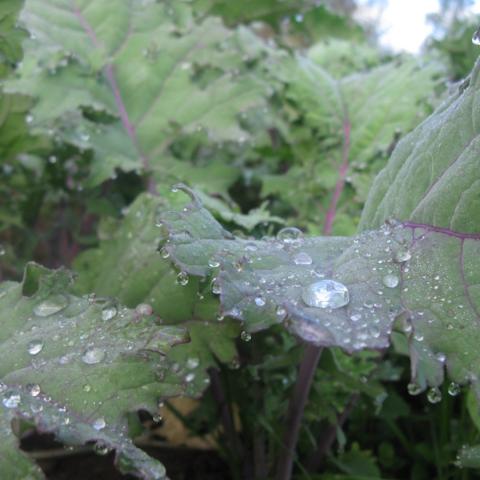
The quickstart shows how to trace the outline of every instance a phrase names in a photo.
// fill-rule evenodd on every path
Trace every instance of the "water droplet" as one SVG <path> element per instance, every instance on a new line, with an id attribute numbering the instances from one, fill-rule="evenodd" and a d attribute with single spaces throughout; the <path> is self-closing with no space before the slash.
<path id="1" fill-rule="evenodd" d="M 195 378 L 195 373 L 191 372 L 189 373 L 185 376 L 185 380 L 187 383 L 191 383 Z"/>
<path id="2" fill-rule="evenodd" d="M 220 262 L 214 258 L 213 258 L 209 260 L 208 264 L 210 268 L 216 268 L 220 266 Z"/>
<path id="3" fill-rule="evenodd" d="M 187 368 L 190 369 L 194 369 L 198 367 L 200 363 L 200 362 L 199 358 L 195 357 L 193 357 L 187 359 Z"/>
<path id="4" fill-rule="evenodd" d="M 394 260 L 399 263 L 402 263 L 407 261 L 411 259 L 411 252 L 407 249 L 401 249 L 397 251 L 394 256 Z"/>
<path id="5" fill-rule="evenodd" d="M 162 422 L 163 418 L 160 414 L 156 413 L 158 414 L 154 414 L 152 417 L 153 422 L 157 424 L 161 422 Z"/>
<path id="6" fill-rule="evenodd" d="M 219 282 L 217 278 L 214 278 L 212 281 L 211 286 L 211 290 L 213 294 L 220 295 L 221 293 L 221 288 Z"/>
<path id="7" fill-rule="evenodd" d="M 104 418 L 102 417 L 100 417 L 93 421 L 92 425 L 95 430 L 99 431 L 105 428 L 106 426 L 106 422 Z"/>
<path id="8" fill-rule="evenodd" d="M 244 248 L 245 252 L 246 251 L 252 252 L 257 250 L 257 246 L 253 243 L 247 243 Z"/>
<path id="9" fill-rule="evenodd" d="M 281 319 L 283 320 L 286 316 L 287 313 L 285 308 L 282 306 L 278 306 L 276 309 L 276 316 Z"/>
<path id="10" fill-rule="evenodd" d="M 480 28 L 476 30 L 472 37 L 472 43 L 475 45 L 480 45 Z"/>
<path id="11" fill-rule="evenodd" d="M 87 384 L 83 385 L 83 391 L 87 393 L 89 393 L 91 390 L 91 385 Z"/>
<path id="12" fill-rule="evenodd" d="M 34 119 L 33 115 L 29 114 L 27 114 L 25 118 L 25 120 L 27 124 L 32 124 L 34 120 Z"/>
<path id="13" fill-rule="evenodd" d="M 436 354 L 436 359 L 441 363 L 445 363 L 446 359 L 446 354 L 442 352 L 440 352 Z"/>
<path id="14" fill-rule="evenodd" d="M 10 391 L 5 394 L 3 399 L 2 401 L 3 405 L 7 408 L 17 408 L 21 401 L 21 397 L 18 393 Z"/>
<path id="15" fill-rule="evenodd" d="M 220 314 L 218 314 L 216 318 L 216 319 L 218 322 L 222 322 L 224 319 L 225 318 L 224 315 Z"/>
<path id="16" fill-rule="evenodd" d="M 242 331 L 240 335 L 240 337 L 243 341 L 248 342 L 250 341 L 252 337 L 251 334 L 245 331 Z"/>
<path id="17" fill-rule="evenodd" d="M 442 399 L 442 394 L 439 388 L 437 387 L 433 387 L 431 388 L 430 388 L 427 394 L 427 398 L 430 403 L 434 404 L 440 402 Z"/>
<path id="18" fill-rule="evenodd" d="M 150 304 L 142 303 L 138 305 L 137 305 L 135 309 L 135 312 L 139 315 L 144 316 L 148 316 L 152 315 L 153 311 L 153 309 L 151 305 Z"/>
<path id="19" fill-rule="evenodd" d="M 350 316 L 350 320 L 353 322 L 358 322 L 362 317 L 361 315 L 357 313 L 358 314 L 353 314 Z"/>
<path id="20" fill-rule="evenodd" d="M 448 394 L 451 396 L 456 396 L 460 394 L 461 390 L 461 389 L 460 385 L 455 382 L 451 382 L 448 387 Z"/>
<path id="21" fill-rule="evenodd" d="M 46 317 L 54 314 L 59 312 L 65 308 L 68 304 L 68 298 L 63 295 L 59 294 L 51 297 L 36 305 L 33 310 L 34 314 L 41 317 Z"/>
<path id="22" fill-rule="evenodd" d="M 410 382 L 407 386 L 407 390 L 410 395 L 419 395 L 422 391 L 422 390 L 421 386 L 414 382 Z"/>
<path id="23" fill-rule="evenodd" d="M 166 259 L 171 255 L 165 246 L 160 249 L 160 254 L 162 258 Z"/>
<path id="24" fill-rule="evenodd" d="M 254 301 L 257 306 L 261 307 L 265 306 L 266 302 L 264 298 L 260 296 L 259 296 L 255 298 Z"/>
<path id="25" fill-rule="evenodd" d="M 295 254 L 293 258 L 295 264 L 298 265 L 308 265 L 312 264 L 312 258 L 305 252 L 300 252 L 296 254 Z"/>
<path id="26" fill-rule="evenodd" d="M 179 272 L 176 279 L 177 284 L 182 285 L 180 286 L 185 286 L 188 284 L 189 280 L 188 274 L 187 273 L 182 271 L 183 272 Z"/>
<path id="27" fill-rule="evenodd" d="M 95 453 L 98 455 L 103 456 L 108 454 L 110 450 L 108 446 L 102 442 L 96 442 L 93 448 Z"/>
<path id="28" fill-rule="evenodd" d="M 5 247 L 1 244 L 0 245 L 0 256 L 1 256 L 5 255 L 6 251 Z"/>
<path id="29" fill-rule="evenodd" d="M 424 338 L 423 334 L 422 334 L 418 332 L 414 334 L 414 339 L 419 342 L 421 342 L 425 339 Z"/>
<path id="30" fill-rule="evenodd" d="M 394 288 L 398 286 L 399 282 L 399 277 L 395 275 L 391 274 L 388 274 L 383 277 L 383 284 L 388 288 Z"/>
<path id="31" fill-rule="evenodd" d="M 110 320 L 116 316 L 117 314 L 117 308 L 114 306 L 107 306 L 102 309 L 102 312 L 101 317 L 102 315 L 102 320 L 106 321 Z"/>
<path id="32" fill-rule="evenodd" d="M 303 239 L 303 234 L 301 230 L 295 227 L 287 227 L 281 229 L 277 234 L 277 239 L 285 243 L 289 244 L 298 242 Z"/>
<path id="33" fill-rule="evenodd" d="M 29 392 L 31 396 L 36 397 L 40 394 L 41 390 L 40 385 L 36 384 L 27 384 L 27 386 L 26 387 Z"/>
<path id="34" fill-rule="evenodd" d="M 42 340 L 33 340 L 28 344 L 27 349 L 28 353 L 33 356 L 39 354 L 42 350 L 44 345 Z"/>
<path id="35" fill-rule="evenodd" d="M 82 361 L 87 364 L 96 364 L 101 362 L 105 357 L 105 351 L 99 348 L 93 347 L 86 349 L 82 357 Z"/>
<path id="36" fill-rule="evenodd" d="M 304 288 L 302 292 L 302 298 L 307 306 L 319 308 L 329 308 L 336 309 L 344 306 L 349 303 L 349 292 L 346 286 L 333 280 L 328 279 L 313 283 Z"/>

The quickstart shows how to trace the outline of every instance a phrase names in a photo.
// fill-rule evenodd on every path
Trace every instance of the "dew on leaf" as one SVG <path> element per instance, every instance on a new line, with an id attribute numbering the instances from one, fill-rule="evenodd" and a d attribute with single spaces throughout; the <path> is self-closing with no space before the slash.
<path id="1" fill-rule="evenodd" d="M 221 288 L 219 282 L 217 278 L 214 278 L 212 281 L 211 286 L 211 290 L 213 294 L 218 295 L 221 293 Z"/>
<path id="2" fill-rule="evenodd" d="M 99 417 L 93 421 L 92 425 L 95 430 L 99 431 L 105 428 L 106 426 L 106 422 L 104 418 L 103 417 Z"/>
<path id="3" fill-rule="evenodd" d="M 110 450 L 108 446 L 102 442 L 96 442 L 93 448 L 94 452 L 98 455 L 103 456 L 108 454 Z"/>
<path id="4" fill-rule="evenodd" d="M 448 387 L 448 394 L 451 396 L 456 396 L 460 394 L 461 390 L 461 389 L 460 385 L 455 382 L 451 382 Z"/>
<path id="5" fill-rule="evenodd" d="M 101 313 L 102 319 L 102 320 L 106 321 L 110 320 L 116 316 L 117 314 L 117 309 L 116 307 L 112 305 L 113 306 L 107 306 L 102 309 L 102 315 Z"/>
<path id="6" fill-rule="evenodd" d="M 87 364 L 96 364 L 101 362 L 105 357 L 105 351 L 99 348 L 93 347 L 86 349 L 82 356 L 82 361 Z"/>
<path id="7" fill-rule="evenodd" d="M 427 398 L 429 402 L 433 404 L 438 403 L 442 400 L 442 394 L 439 388 L 437 387 L 433 387 L 428 390 L 427 394 Z"/>
<path id="8" fill-rule="evenodd" d="M 191 383 L 195 378 L 195 373 L 191 372 L 189 373 L 185 376 L 185 380 L 187 383 Z"/>
<path id="9" fill-rule="evenodd" d="M 147 316 L 152 315 L 153 311 L 153 309 L 151 305 L 146 303 L 142 303 L 138 305 L 137 305 L 135 309 L 135 312 L 139 315 L 143 316 Z"/>
<path id="10" fill-rule="evenodd" d="M 243 341 L 248 342 L 250 341 L 252 337 L 250 333 L 245 331 L 242 331 L 240 335 L 240 337 Z"/>
<path id="11" fill-rule="evenodd" d="M 278 306 L 276 309 L 276 316 L 281 319 L 283 320 L 285 317 L 287 313 L 285 308 L 282 306 Z"/>
<path id="12" fill-rule="evenodd" d="M 170 254 L 167 248 L 165 246 L 160 249 L 160 254 L 162 258 L 167 259 L 170 255 Z"/>
<path id="13" fill-rule="evenodd" d="M 220 266 L 220 262 L 214 258 L 211 258 L 208 262 L 208 266 L 211 268 L 216 268 Z"/>
<path id="14" fill-rule="evenodd" d="M 179 272 L 176 279 L 176 283 L 182 286 L 186 286 L 188 284 L 189 280 L 188 274 L 186 272 L 180 271 L 182 272 Z"/>
<path id="15" fill-rule="evenodd" d="M 32 124 L 34 120 L 34 119 L 33 115 L 29 114 L 27 114 L 25 118 L 25 120 L 27 124 Z"/>
<path id="16" fill-rule="evenodd" d="M 382 281 L 385 287 L 390 288 L 394 288 L 398 286 L 399 282 L 399 277 L 395 275 L 391 274 L 388 274 L 383 277 Z"/>
<path id="17" fill-rule="evenodd" d="M 293 258 L 295 264 L 298 265 L 311 265 L 312 263 L 312 259 L 308 253 L 304 252 L 300 252 L 296 254 L 295 254 Z"/>
<path id="18" fill-rule="evenodd" d="M 68 304 L 68 298 L 63 295 L 59 294 L 51 297 L 43 301 L 35 306 L 33 310 L 34 314 L 41 317 L 46 317 L 57 313 L 64 309 Z"/>
<path id="19" fill-rule="evenodd" d="M 299 229 L 295 227 L 285 227 L 280 230 L 277 234 L 277 239 L 285 243 L 289 244 L 298 242 L 303 239 L 303 232 Z"/>
<path id="20" fill-rule="evenodd" d="M 28 344 L 27 349 L 28 353 L 33 356 L 37 355 L 38 354 L 42 351 L 44 345 L 42 340 L 33 340 Z"/>
<path id="21" fill-rule="evenodd" d="M 187 359 L 187 368 L 190 369 L 194 369 L 198 367 L 200 363 L 200 362 L 199 358 L 195 357 L 192 357 Z"/>
<path id="22" fill-rule="evenodd" d="M 27 384 L 26 388 L 32 397 L 36 397 L 40 394 L 41 390 L 40 385 L 36 384 Z"/>
<path id="23" fill-rule="evenodd" d="M 5 394 L 2 403 L 6 408 L 17 408 L 21 401 L 21 397 L 18 393 L 10 391 Z"/>
<path id="24" fill-rule="evenodd" d="M 261 307 L 265 306 L 266 302 L 264 298 L 260 296 L 256 296 L 258 297 L 255 297 L 254 301 L 257 306 Z"/>
<path id="25" fill-rule="evenodd" d="M 310 284 L 302 290 L 302 298 L 307 306 L 318 308 L 328 308 L 335 309 L 343 307 L 349 303 L 349 292 L 346 286 L 339 282 L 333 280 L 327 279 Z"/>
<path id="26" fill-rule="evenodd" d="M 407 386 L 407 390 L 410 395 L 419 395 L 422 391 L 422 387 L 418 384 L 414 382 L 410 382 Z"/>
<path id="27" fill-rule="evenodd" d="M 411 252 L 407 249 L 400 249 L 395 253 L 394 258 L 394 260 L 399 263 L 403 263 L 406 262 L 411 259 Z"/>
<path id="28" fill-rule="evenodd" d="M 480 45 L 480 29 L 477 29 L 474 33 L 472 37 L 472 43 L 477 46 Z"/>
<path id="29" fill-rule="evenodd" d="M 82 388 L 83 390 L 83 391 L 87 393 L 91 391 L 91 385 L 87 384 L 85 384 L 85 386 L 84 384 Z"/>

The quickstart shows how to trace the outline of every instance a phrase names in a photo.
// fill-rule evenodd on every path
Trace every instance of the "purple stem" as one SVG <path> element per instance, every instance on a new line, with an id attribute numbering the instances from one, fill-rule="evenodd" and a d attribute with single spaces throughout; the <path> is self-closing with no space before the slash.
<path id="1" fill-rule="evenodd" d="M 289 480 L 292 474 L 294 457 L 300 429 L 301 422 L 313 379 L 323 348 L 312 345 L 307 345 L 300 365 L 299 373 L 289 405 L 286 418 L 286 426 L 283 438 L 281 454 L 278 459 L 276 480 Z M 338 178 L 330 204 L 326 214 L 323 232 L 326 236 L 330 235 L 336 215 L 338 202 L 345 186 L 345 180 L 349 165 L 351 126 L 346 108 L 344 112 L 343 129 L 342 162 L 339 168 Z"/>
<path id="2" fill-rule="evenodd" d="M 150 169 L 150 163 L 148 158 L 143 152 L 139 144 L 134 125 L 130 119 L 127 111 L 115 76 L 113 64 L 107 63 L 103 70 L 104 75 L 112 91 L 117 109 L 123 126 L 127 134 L 132 142 L 140 157 L 145 170 L 147 173 Z M 95 48 L 102 48 L 102 43 L 98 38 L 94 30 L 78 7 L 74 4 L 72 8 L 75 16 L 91 41 Z M 147 181 L 147 188 L 150 193 L 157 194 L 155 183 L 149 174 Z"/>
<path id="3" fill-rule="evenodd" d="M 305 349 L 304 356 L 300 365 L 298 377 L 290 400 L 286 418 L 286 426 L 282 444 L 282 450 L 280 453 L 277 465 L 277 469 L 276 480 L 290 480 L 292 472 L 295 452 L 295 449 L 298 439 L 302 417 L 316 369 L 317 365 L 323 349 L 309 344 Z"/>

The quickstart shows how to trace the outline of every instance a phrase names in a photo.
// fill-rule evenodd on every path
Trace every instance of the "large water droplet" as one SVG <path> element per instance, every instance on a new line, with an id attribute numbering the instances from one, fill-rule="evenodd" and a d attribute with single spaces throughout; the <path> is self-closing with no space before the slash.
<path id="1" fill-rule="evenodd" d="M 63 295 L 59 294 L 51 297 L 45 300 L 39 304 L 34 307 L 33 311 L 35 315 L 42 317 L 46 317 L 57 313 L 65 308 L 68 304 L 68 298 Z"/>
<path id="2" fill-rule="evenodd" d="M 107 306 L 102 309 L 102 319 L 105 321 L 111 320 L 113 318 L 117 315 L 117 309 L 116 307 L 112 305 L 113 306 Z"/>
<path id="3" fill-rule="evenodd" d="M 188 383 L 191 383 L 195 378 L 195 373 L 191 372 L 192 373 L 188 373 L 185 377 L 185 381 Z"/>
<path id="4" fill-rule="evenodd" d="M 44 345 L 42 340 L 33 340 L 28 344 L 27 349 L 28 353 L 33 356 L 39 354 L 42 350 Z"/>
<path id="5" fill-rule="evenodd" d="M 285 243 L 292 244 L 290 243 L 295 243 L 302 240 L 303 236 L 303 234 L 301 230 L 297 228 L 293 227 L 288 227 L 281 229 L 277 234 L 277 239 Z"/>
<path id="6" fill-rule="evenodd" d="M 254 300 L 255 304 L 260 307 L 261 307 L 265 306 L 266 302 L 264 298 L 260 296 L 257 296 Z"/>
<path id="7" fill-rule="evenodd" d="M 427 398 L 430 403 L 434 404 L 440 402 L 442 399 L 442 394 L 439 388 L 437 387 L 433 387 L 431 388 L 430 388 L 427 394 Z"/>
<path id="8" fill-rule="evenodd" d="M 395 275 L 391 274 L 388 274 L 383 277 L 383 284 L 388 288 L 394 288 L 398 286 L 399 282 L 399 277 Z"/>
<path id="9" fill-rule="evenodd" d="M 476 30 L 472 37 L 472 43 L 475 45 L 480 45 L 480 28 Z"/>
<path id="10" fill-rule="evenodd" d="M 21 397 L 18 393 L 10 391 L 5 394 L 3 399 L 2 401 L 3 405 L 7 408 L 17 408 L 21 401 Z"/>
<path id="11" fill-rule="evenodd" d="M 298 265 L 308 265 L 312 264 L 312 259 L 308 253 L 304 252 L 300 252 L 296 254 L 295 254 L 293 258 L 295 264 Z"/>
<path id="12" fill-rule="evenodd" d="M 306 305 L 311 307 L 336 309 L 344 306 L 349 303 L 349 292 L 346 286 L 341 283 L 329 279 L 325 279 L 311 284 L 304 288 L 302 292 L 302 298 Z"/>
<path id="13" fill-rule="evenodd" d="M 99 348 L 93 347 L 86 349 L 82 357 L 82 361 L 87 364 L 96 364 L 101 362 L 105 357 L 105 351 Z"/>

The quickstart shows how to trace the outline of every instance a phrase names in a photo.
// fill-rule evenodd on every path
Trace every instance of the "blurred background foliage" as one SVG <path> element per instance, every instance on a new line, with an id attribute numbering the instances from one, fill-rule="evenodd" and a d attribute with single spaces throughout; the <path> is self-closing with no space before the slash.
<path id="1" fill-rule="evenodd" d="M 195 348 L 203 350 L 213 331 L 221 332 L 212 354 L 201 359 L 202 367 L 219 366 L 246 452 L 264 456 L 256 478 L 268 478 L 280 441 L 279 419 L 284 415 L 302 349 L 288 334 L 273 328 L 246 341 L 235 341 L 238 328 L 227 320 L 219 324 L 213 308 L 184 301 L 188 296 L 175 281 L 176 272 L 152 266 L 158 244 L 155 213 L 159 203 L 175 202 L 170 186 L 181 181 L 196 189 L 206 205 L 225 226 L 246 237 L 275 234 L 283 225 L 295 226 L 314 236 L 326 231 L 326 215 L 339 182 L 341 165 L 348 168 L 332 231 L 336 235 L 353 235 L 372 180 L 384 165 L 399 139 L 423 120 L 439 104 L 453 84 L 467 76 L 479 52 L 470 40 L 480 20 L 463 15 L 469 1 L 443 1 L 439 13 L 431 16 L 435 33 L 418 56 L 394 53 L 378 47 L 376 23 L 360 23 L 356 16 L 358 6 L 354 0 L 247 0 L 240 2 L 225 0 L 160 1 L 172 58 L 171 87 L 160 100 L 162 107 L 150 122 L 150 163 L 142 163 L 132 151 L 126 134 L 109 138 L 122 128 L 118 116 L 91 99 L 102 85 L 95 70 L 84 67 L 91 59 L 77 52 L 48 57 L 48 48 L 18 23 L 22 0 L 1 0 L 0 15 L 0 279 L 19 279 L 26 261 L 33 259 L 49 267 L 73 266 L 79 274 L 79 290 L 117 297 L 130 307 L 147 300 L 166 322 L 209 321 L 212 329 L 189 328 L 194 344 L 178 356 L 191 356 Z M 321 479 L 433 478 L 442 479 L 476 478 L 471 471 L 454 468 L 455 454 L 463 443 L 478 441 L 479 431 L 469 419 L 470 414 L 479 426 L 477 408 L 468 405 L 466 395 L 456 399 L 445 394 L 441 405 L 431 405 L 422 398 L 409 396 L 404 389 L 409 377 L 407 354 L 399 341 L 387 360 L 374 352 L 349 357 L 335 348 L 322 356 L 302 428 L 296 478 Z M 165 425 L 155 431 L 173 442 L 168 419 L 176 415 L 184 426 L 178 444 L 194 445 L 192 439 L 214 438 L 215 449 L 230 462 L 232 478 L 242 478 L 238 454 L 223 443 L 210 392 L 181 413 L 174 403 L 161 407 Z M 166 53 L 154 37 L 139 61 L 154 63 Z M 188 41 L 205 43 L 204 49 L 186 58 L 176 46 Z M 176 95 L 191 112 L 187 120 L 177 116 Z M 56 95 L 64 81 L 67 86 L 68 105 Z M 192 112 L 203 100 L 209 105 L 208 115 Z M 208 297 L 203 286 L 191 282 L 187 288 Z M 79 99 L 73 86 L 80 76 L 85 81 Z M 133 92 L 124 92 L 133 103 Z"/>

